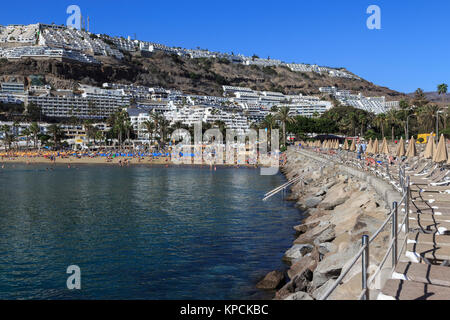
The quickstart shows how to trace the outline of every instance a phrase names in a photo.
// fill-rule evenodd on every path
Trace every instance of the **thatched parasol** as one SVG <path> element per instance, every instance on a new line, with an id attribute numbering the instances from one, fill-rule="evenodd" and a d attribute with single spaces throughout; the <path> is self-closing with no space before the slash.
<path id="1" fill-rule="evenodd" d="M 406 157 L 411 158 L 416 157 L 417 155 L 416 145 L 416 141 L 415 141 L 414 137 L 412 137 L 409 143 L 407 152 L 406 153 Z"/>
<path id="2" fill-rule="evenodd" d="M 391 154 L 390 153 L 388 145 L 386 138 L 384 138 L 383 141 L 381 149 L 381 153 L 387 155 Z"/>
<path id="3" fill-rule="evenodd" d="M 448 154 L 444 135 L 441 135 L 438 146 L 437 147 L 435 155 L 433 158 L 433 161 L 437 163 L 446 162 L 448 161 Z"/>
<path id="4" fill-rule="evenodd" d="M 399 157 L 399 158 L 404 156 L 405 154 L 405 144 L 403 138 L 401 138 L 397 148 L 396 156 Z"/>

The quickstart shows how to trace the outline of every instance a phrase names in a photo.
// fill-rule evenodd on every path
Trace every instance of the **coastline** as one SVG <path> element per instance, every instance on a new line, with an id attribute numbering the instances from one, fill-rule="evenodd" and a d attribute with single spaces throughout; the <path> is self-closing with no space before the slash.
<path id="1" fill-rule="evenodd" d="M 142 158 L 128 157 L 119 157 L 108 161 L 104 158 L 96 157 L 84 157 L 80 158 L 71 156 L 62 158 L 58 157 L 54 162 L 45 157 L 32 157 L 28 158 L 22 157 L 16 157 L 0 159 L 0 164 L 22 164 L 31 165 L 35 164 L 54 165 L 96 165 L 113 165 L 118 166 L 126 160 L 129 165 L 147 165 L 164 166 L 166 165 L 171 166 L 182 167 L 186 166 L 191 167 L 215 167 L 260 168 L 260 165 L 242 164 L 211 164 L 204 162 L 201 164 L 197 164 L 193 162 L 189 164 L 183 163 L 176 163 L 171 161 L 170 157 L 153 158 L 146 157 Z"/>
<path id="2" fill-rule="evenodd" d="M 329 161 L 318 161 L 317 155 L 310 157 L 300 153 L 294 148 L 290 148 L 287 153 L 287 163 L 281 170 L 288 181 L 299 175 L 303 179 L 291 186 L 287 201 L 294 201 L 303 215 L 299 225 L 293 227 L 296 239 L 291 247 L 285 252 L 283 260 L 287 265 L 287 272 L 276 270 L 268 274 L 259 284 L 277 291 L 274 300 L 318 300 L 332 286 L 343 268 L 361 247 L 361 238 L 363 234 L 371 234 L 382 224 L 387 212 L 389 195 L 383 194 L 375 182 L 356 177 L 340 166 Z M 329 299 L 346 300 L 355 300 L 360 292 L 361 266 L 359 261 Z M 383 247 L 387 246 L 389 237 L 387 233 L 379 239 L 371 253 L 371 267 L 379 262 L 383 255 Z"/>

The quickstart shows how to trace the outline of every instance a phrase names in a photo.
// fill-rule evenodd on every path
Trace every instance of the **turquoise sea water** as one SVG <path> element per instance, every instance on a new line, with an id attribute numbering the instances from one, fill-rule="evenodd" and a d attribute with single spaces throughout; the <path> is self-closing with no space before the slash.
<path id="1" fill-rule="evenodd" d="M 297 209 L 277 196 L 266 202 L 261 201 L 264 193 L 282 184 L 285 180 L 282 175 L 260 176 L 257 169 L 220 168 L 215 172 L 205 168 L 167 168 L 138 166 L 126 168 L 103 166 L 80 166 L 70 169 L 64 166 L 56 166 L 54 170 L 47 170 L 46 166 L 8 165 L 0 171 L 0 299 L 251 299 L 272 298 L 270 294 L 255 289 L 255 285 L 267 272 L 284 267 L 281 261 L 283 253 L 291 246 L 294 236 L 292 226 L 299 223 L 301 216 Z M 81 290 L 69 291 L 66 286 L 66 268 L 72 264 L 81 267 Z"/>

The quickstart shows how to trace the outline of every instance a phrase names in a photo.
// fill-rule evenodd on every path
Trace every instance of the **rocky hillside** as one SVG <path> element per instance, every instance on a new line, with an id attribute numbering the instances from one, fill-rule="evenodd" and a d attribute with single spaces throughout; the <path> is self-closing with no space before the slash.
<path id="1" fill-rule="evenodd" d="M 442 104 L 446 104 L 450 103 L 450 93 L 447 93 L 444 97 L 440 95 L 436 92 L 426 92 L 424 93 L 427 100 L 433 103 Z M 407 95 L 412 99 L 413 98 L 414 98 L 415 93 L 411 93 Z"/>
<path id="2" fill-rule="evenodd" d="M 278 91 L 287 94 L 319 94 L 319 87 L 326 86 L 335 86 L 341 89 L 347 89 L 362 93 L 369 96 L 384 95 L 389 99 L 396 100 L 404 94 L 377 85 L 364 80 L 333 78 L 314 73 L 305 73 L 293 72 L 285 67 L 276 67 L 264 68 L 256 66 L 248 66 L 232 64 L 226 60 L 212 59 L 190 59 L 161 53 L 157 53 L 147 57 L 127 54 L 124 60 L 119 62 L 111 58 L 99 57 L 103 64 L 99 66 L 49 60 L 40 61 L 28 59 L 15 62 L 0 61 L 0 78 L 15 76 L 17 79 L 31 75 L 43 75 L 48 83 L 63 88 L 72 88 L 75 83 L 79 82 L 84 84 L 99 85 L 105 82 L 115 82 L 153 86 L 159 86 L 170 89 L 177 89 L 187 93 L 195 94 L 222 95 L 222 85 L 245 86 L 257 90 L 263 90 Z"/>

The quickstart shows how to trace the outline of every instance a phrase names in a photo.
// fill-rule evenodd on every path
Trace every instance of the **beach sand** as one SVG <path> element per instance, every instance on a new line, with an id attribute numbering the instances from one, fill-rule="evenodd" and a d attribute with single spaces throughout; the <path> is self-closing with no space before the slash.
<path id="1" fill-rule="evenodd" d="M 125 159 L 131 165 L 159 165 L 157 166 L 166 165 L 177 165 L 184 166 L 182 165 L 205 166 L 210 166 L 210 163 L 205 161 L 201 164 L 194 164 L 194 161 L 190 164 L 172 162 L 170 157 L 160 157 L 154 158 L 146 157 L 142 158 L 126 157 L 116 157 L 115 159 L 109 160 L 104 157 L 82 157 L 80 158 L 72 156 L 67 157 L 56 157 L 56 161 L 52 161 L 48 158 L 42 157 L 8 157 L 0 158 L 0 164 L 46 164 L 50 165 L 55 164 L 65 164 L 69 165 L 86 164 L 91 164 L 114 165 L 119 166 L 119 160 L 124 164 Z M 240 167 L 258 167 L 258 166 L 246 164 L 239 164 Z M 212 166 L 235 166 L 237 165 L 221 164 L 212 164 Z"/>

